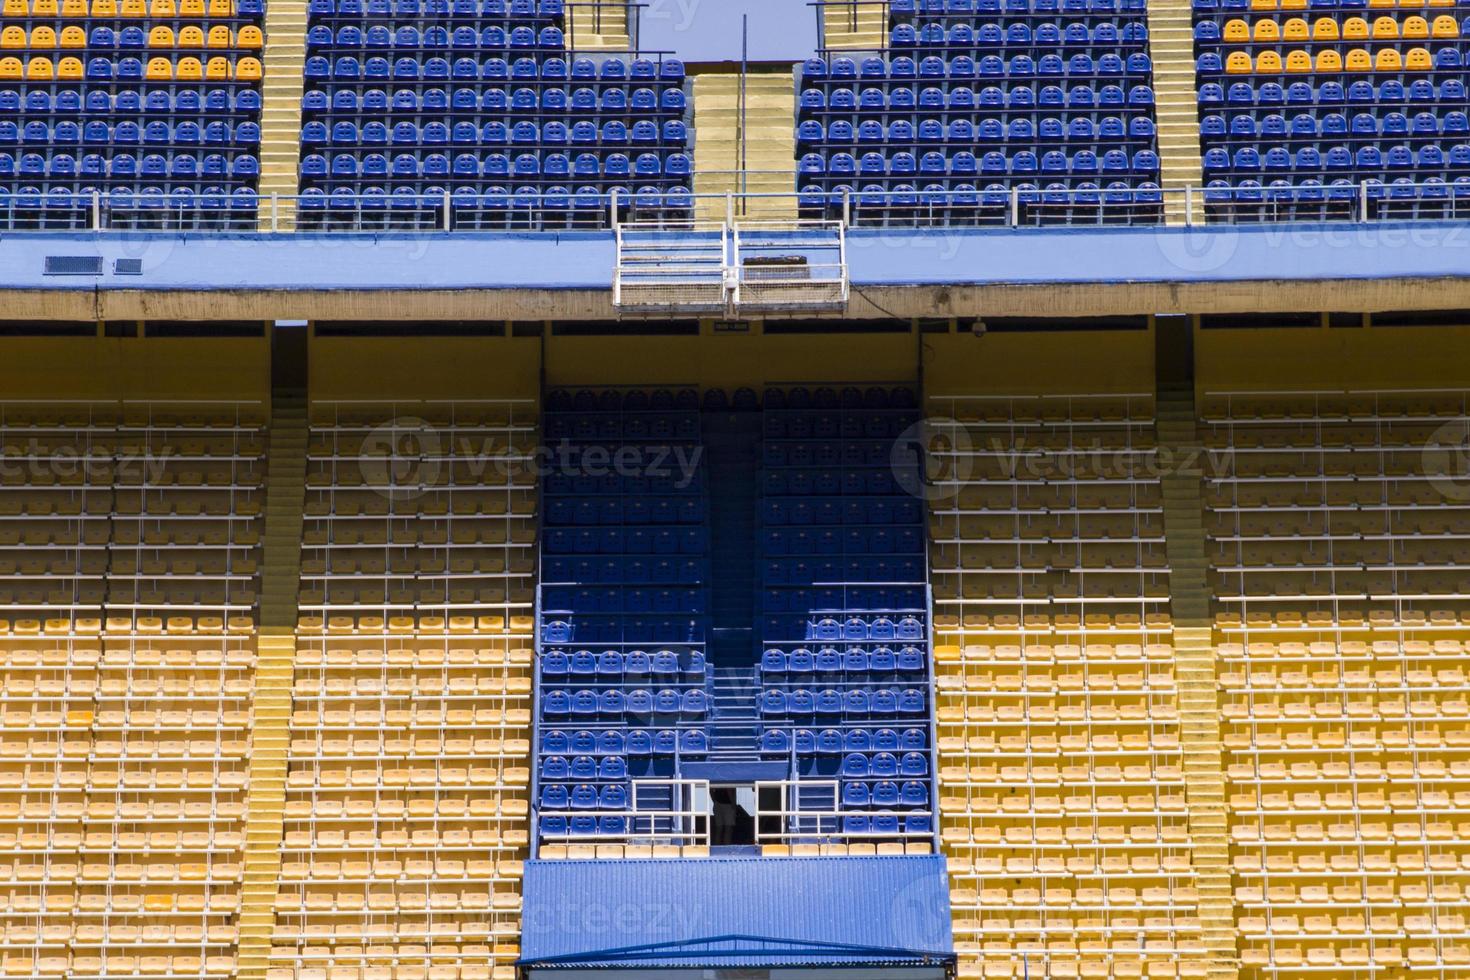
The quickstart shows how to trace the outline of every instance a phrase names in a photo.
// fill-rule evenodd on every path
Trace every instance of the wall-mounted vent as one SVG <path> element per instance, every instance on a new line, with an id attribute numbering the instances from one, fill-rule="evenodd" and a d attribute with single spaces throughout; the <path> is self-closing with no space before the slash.
<path id="1" fill-rule="evenodd" d="M 114 261 L 113 275 L 126 276 L 137 276 L 142 274 L 142 259 L 138 258 L 121 258 Z"/>
<path id="2" fill-rule="evenodd" d="M 101 276 L 103 260 L 100 256 L 76 256 L 54 255 L 45 257 L 44 266 L 44 276 Z"/>

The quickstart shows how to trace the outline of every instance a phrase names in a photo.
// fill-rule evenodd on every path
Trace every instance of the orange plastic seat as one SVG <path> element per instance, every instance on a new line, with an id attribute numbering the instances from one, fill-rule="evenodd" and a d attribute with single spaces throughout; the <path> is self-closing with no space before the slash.
<path id="1" fill-rule="evenodd" d="M 54 65 L 48 57 L 33 57 L 26 64 L 26 78 L 30 80 L 50 80 L 54 78 Z"/>
<path id="2" fill-rule="evenodd" d="M 1309 73 L 1313 71 L 1313 63 L 1310 55 L 1305 50 L 1294 50 L 1288 54 L 1285 63 L 1285 70 L 1289 73 Z"/>
<path id="3" fill-rule="evenodd" d="M 27 38 L 25 30 L 18 26 L 9 26 L 0 31 L 0 49 L 23 49 L 27 47 Z"/>
<path id="4" fill-rule="evenodd" d="M 55 30 L 48 26 L 37 26 L 32 29 L 30 36 L 30 47 L 36 50 L 53 48 L 57 47 L 57 36 Z"/>
<path id="5" fill-rule="evenodd" d="M 208 48 L 228 48 L 232 46 L 233 40 L 230 28 L 224 25 L 217 25 L 210 28 L 207 41 Z"/>
<path id="6" fill-rule="evenodd" d="M 3 10 L 3 16 L 8 17 L 24 18 L 30 15 L 25 0 L 4 0 L 3 5 L 0 10 Z"/>
<path id="7" fill-rule="evenodd" d="M 1320 17 L 1312 24 L 1312 36 L 1315 41 L 1328 41 L 1340 39 L 1340 32 L 1337 22 L 1329 17 Z"/>
<path id="8" fill-rule="evenodd" d="M 215 57 L 209 59 L 205 67 L 205 77 L 208 79 L 228 79 L 230 76 L 230 68 L 228 60 L 222 57 Z"/>
<path id="9" fill-rule="evenodd" d="M 162 17 L 173 17 L 177 16 L 177 7 L 173 0 L 151 0 L 149 7 L 150 16 L 157 18 Z"/>
<path id="10" fill-rule="evenodd" d="M 38 17 L 54 17 L 59 16 L 58 0 L 33 0 L 30 11 L 31 15 Z"/>
<path id="11" fill-rule="evenodd" d="M 235 79 L 246 81 L 259 81 L 262 76 L 262 67 L 260 61 L 253 57 L 243 57 L 237 62 L 235 68 Z"/>
<path id="12" fill-rule="evenodd" d="M 94 17 L 116 17 L 118 14 L 116 0 L 93 0 L 91 7 L 91 12 Z"/>
<path id="13" fill-rule="evenodd" d="M 1280 40 L 1280 31 L 1279 26 L 1274 20 L 1263 19 L 1256 22 L 1253 31 L 1253 41 L 1258 42 L 1274 42 Z"/>
<path id="14" fill-rule="evenodd" d="M 173 75 L 172 65 L 167 58 L 155 57 L 147 63 L 145 77 L 149 80 L 173 80 Z"/>
<path id="15" fill-rule="evenodd" d="M 172 28 L 160 25 L 155 27 L 150 31 L 148 39 L 148 46 L 154 48 L 172 48 L 176 46 L 176 38 Z"/>
<path id="16" fill-rule="evenodd" d="M 1282 60 L 1278 52 L 1272 51 L 1263 51 L 1256 58 L 1256 73 L 1281 73 L 1283 69 Z"/>
<path id="17" fill-rule="evenodd" d="M 89 16 L 89 9 L 86 0 L 63 0 L 61 7 L 61 15 L 64 17 L 74 17 L 85 18 Z"/>
<path id="18" fill-rule="evenodd" d="M 1307 10 L 1309 5 L 1308 0 L 1282 0 L 1281 5 L 1281 10 Z"/>
<path id="19" fill-rule="evenodd" d="M 1382 16 L 1375 19 L 1372 26 L 1372 38 L 1377 39 L 1396 39 L 1399 35 L 1399 25 L 1392 17 Z"/>
<path id="20" fill-rule="evenodd" d="M 1433 59 L 1427 48 L 1417 47 L 1409 50 L 1405 56 L 1405 69 L 1412 71 L 1429 71 L 1433 69 Z"/>
<path id="21" fill-rule="evenodd" d="M 194 25 L 190 25 L 180 28 L 178 35 L 178 48 L 202 48 L 205 44 L 205 36 L 201 27 Z"/>
<path id="22" fill-rule="evenodd" d="M 1341 56 L 1334 50 L 1328 49 L 1319 52 L 1316 59 L 1316 67 L 1318 72 L 1340 72 L 1343 68 Z"/>
<path id="23" fill-rule="evenodd" d="M 18 58 L 12 57 L 0 58 L 0 79 L 18 79 L 22 77 L 22 63 Z"/>
<path id="24" fill-rule="evenodd" d="M 1298 17 L 1289 19 L 1283 26 L 1282 33 L 1283 40 L 1295 42 L 1304 42 L 1310 40 L 1310 31 L 1306 20 Z"/>
<path id="25" fill-rule="evenodd" d="M 59 60 L 57 67 L 57 75 L 58 79 L 75 80 L 81 80 L 84 76 L 84 69 L 82 61 L 75 57 L 66 57 Z"/>
<path id="26" fill-rule="evenodd" d="M 1434 38 L 1459 38 L 1459 26 L 1454 17 L 1446 15 L 1441 15 L 1436 17 L 1431 26 L 1431 33 Z"/>
<path id="27" fill-rule="evenodd" d="M 1403 67 L 1403 60 L 1399 51 L 1391 48 L 1386 48 L 1378 51 L 1374 61 L 1374 69 L 1378 71 L 1401 71 Z"/>
<path id="28" fill-rule="evenodd" d="M 125 17 L 147 17 L 147 8 L 145 0 L 121 0 L 120 16 Z"/>
<path id="29" fill-rule="evenodd" d="M 1251 5 L 1251 10 L 1269 11 L 1273 11 L 1277 9 L 1277 4 L 1276 0 L 1252 0 Z"/>
<path id="30" fill-rule="evenodd" d="M 1222 37 L 1226 41 L 1244 43 L 1250 40 L 1250 30 L 1246 22 L 1242 19 L 1232 19 L 1225 24 Z"/>
<path id="31" fill-rule="evenodd" d="M 263 48 L 263 35 L 261 29 L 254 25 L 247 25 L 240 28 L 236 42 L 238 47 L 246 49 L 257 50 Z"/>
<path id="32" fill-rule="evenodd" d="M 178 7 L 180 17 L 201 17 L 205 16 L 205 9 L 204 0 L 180 0 Z"/>
<path id="33" fill-rule="evenodd" d="M 211 17 L 231 17 L 235 14 L 233 0 L 208 0 L 208 15 Z"/>
<path id="34" fill-rule="evenodd" d="M 76 49 L 86 48 L 87 42 L 86 32 L 82 27 L 75 25 L 69 25 L 61 31 L 59 39 L 61 48 Z"/>
<path id="35" fill-rule="evenodd" d="M 1364 49 L 1354 49 L 1349 52 L 1344 64 L 1345 70 L 1350 71 L 1368 71 L 1372 69 L 1372 59 L 1369 53 Z"/>
<path id="36" fill-rule="evenodd" d="M 1226 59 L 1225 70 L 1226 74 L 1248 74 L 1253 70 L 1250 56 L 1246 53 L 1237 51 L 1230 54 Z"/>
<path id="37" fill-rule="evenodd" d="M 1352 17 L 1343 22 L 1341 32 L 1342 38 L 1350 40 L 1368 39 L 1369 35 L 1369 29 L 1367 21 L 1360 17 Z"/>
<path id="38" fill-rule="evenodd" d="M 1368 8 L 1392 8 L 1398 5 L 1397 0 L 1368 0 Z"/>
<path id="39" fill-rule="evenodd" d="M 203 76 L 203 70 L 199 59 L 192 57 L 184 57 L 179 59 L 175 70 L 177 78 L 181 80 L 200 80 Z"/>
<path id="40" fill-rule="evenodd" d="M 1425 39 L 1429 37 L 1429 24 L 1424 17 L 1416 15 L 1406 18 L 1401 28 L 1401 37 L 1408 39 Z"/>

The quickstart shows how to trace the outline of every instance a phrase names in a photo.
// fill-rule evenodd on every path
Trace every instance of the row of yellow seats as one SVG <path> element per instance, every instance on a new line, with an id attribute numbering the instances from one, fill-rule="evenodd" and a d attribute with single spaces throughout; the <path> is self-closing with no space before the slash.
<path id="1" fill-rule="evenodd" d="M 1254 61 L 1248 53 L 1236 51 L 1226 57 L 1225 74 L 1249 74 L 1253 72 L 1264 74 L 1357 71 L 1428 71 L 1434 68 L 1433 58 L 1427 49 L 1415 47 L 1409 50 L 1405 56 L 1395 49 L 1382 49 L 1374 56 L 1364 49 L 1353 49 L 1345 59 L 1335 50 L 1320 51 L 1314 61 L 1310 53 L 1301 50 L 1290 52 L 1284 62 L 1279 53 L 1272 51 L 1261 52 Z"/>
<path id="2" fill-rule="evenodd" d="M 1389 8 L 1402 7 L 1406 8 L 1433 7 L 1455 7 L 1458 0 L 1368 0 L 1368 8 Z M 1250 8 L 1254 11 L 1297 10 L 1309 9 L 1309 0 L 1252 0 Z M 1249 412 L 1234 417 L 1264 417 Z M 1365 413 L 1372 414 L 1372 407 L 1358 406 Z M 1277 406 L 1273 415 L 1284 414 L 1285 410 Z M 1205 417 L 1210 417 L 1215 413 L 1207 408 Z M 1220 417 L 1228 417 L 1229 409 L 1224 409 L 1227 414 Z"/>
<path id="3" fill-rule="evenodd" d="M 243 57 L 233 64 L 225 57 L 210 58 L 206 66 L 197 58 L 189 57 L 180 58 L 176 64 L 165 57 L 151 58 L 146 67 L 146 79 L 156 81 L 224 80 L 232 78 L 242 81 L 259 81 L 262 76 L 261 62 L 253 57 Z M 23 64 L 17 57 L 0 58 L 0 79 L 24 79 L 42 81 L 56 79 L 81 80 L 85 77 L 82 61 L 76 58 L 63 58 L 54 63 L 47 57 L 33 57 Z"/>
<path id="4" fill-rule="evenodd" d="M 236 13 L 234 0 L 136 0 L 90 0 L 53 0 L 8 0 L 4 0 L 3 13 L 5 17 L 90 17 L 94 18 L 111 17 L 233 17 Z"/>
<path id="5" fill-rule="evenodd" d="M 1410 16 L 1400 25 L 1393 17 L 1379 16 L 1371 25 L 1362 17 L 1351 17 L 1340 25 L 1332 17 L 1320 17 L 1309 26 L 1305 18 L 1294 17 L 1280 24 L 1270 19 L 1257 20 L 1252 26 L 1243 19 L 1233 19 L 1224 26 L 1222 37 L 1225 42 L 1261 42 L 1318 40 L 1323 41 L 1374 39 L 1396 39 L 1459 38 L 1459 23 L 1451 15 L 1442 15 L 1435 18 L 1432 25 L 1422 16 Z"/>
<path id="6" fill-rule="evenodd" d="M 230 48 L 234 47 L 256 49 L 263 48 L 263 36 L 260 28 L 253 25 L 242 27 L 237 36 L 227 25 L 217 25 L 210 28 L 207 35 L 200 26 L 185 26 L 176 33 L 168 26 L 155 26 L 148 34 L 148 46 L 152 48 Z M 88 45 L 86 30 L 79 26 L 69 26 L 62 29 L 59 34 L 50 26 L 36 26 L 28 34 L 22 26 L 12 26 L 0 31 L 0 49 L 42 49 L 46 48 L 83 49 Z"/>

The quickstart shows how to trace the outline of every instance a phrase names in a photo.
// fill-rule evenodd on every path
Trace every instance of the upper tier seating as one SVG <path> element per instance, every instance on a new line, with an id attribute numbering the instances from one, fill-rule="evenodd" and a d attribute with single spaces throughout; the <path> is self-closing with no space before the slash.
<path id="1" fill-rule="evenodd" d="M 803 65 L 797 137 L 802 208 L 808 214 L 838 214 L 845 205 L 857 221 L 932 224 L 1005 221 L 1013 207 L 1021 221 L 1157 221 L 1160 199 L 1145 8 L 1143 2 L 1028 0 L 961 2 L 891 4 L 890 58 L 812 58 Z"/>
<path id="2" fill-rule="evenodd" d="M 101 194 L 106 223 L 115 227 L 252 226 L 258 163 L 263 0 L 90 0 L 5 0 L 0 42 L 0 228 L 88 227 L 95 195 Z"/>
<path id="3" fill-rule="evenodd" d="M 1470 101 L 1462 75 L 1464 25 L 1453 1 L 1401 6 L 1363 0 L 1262 5 L 1241 0 L 1194 0 L 1194 32 L 1200 107 L 1200 133 L 1208 213 L 1217 218 L 1265 217 L 1458 214 L 1470 203 Z"/>
<path id="4" fill-rule="evenodd" d="M 12 618 L 81 617 L 91 619 L 201 614 L 221 619 L 251 615 L 256 601 L 264 472 L 262 406 L 255 403 L 16 403 L 8 403 L 0 417 L 0 436 L 7 459 L 22 461 L 0 478 L 0 615 Z"/>
<path id="5" fill-rule="evenodd" d="M 566 51 L 561 0 L 506 4 L 500 0 L 460 0 L 431 4 L 442 23 L 423 24 L 417 3 L 314 0 L 311 7 L 302 132 L 302 207 L 307 225 L 440 226 L 447 195 L 454 227 L 534 227 L 605 222 L 612 189 L 621 192 L 624 206 L 687 211 L 691 172 L 682 63 L 673 58 L 595 61 Z"/>

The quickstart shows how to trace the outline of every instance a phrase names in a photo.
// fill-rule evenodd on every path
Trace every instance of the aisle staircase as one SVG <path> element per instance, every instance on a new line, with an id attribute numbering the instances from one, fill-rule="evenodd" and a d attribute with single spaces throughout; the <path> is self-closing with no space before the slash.
<path id="1" fill-rule="evenodd" d="M 1167 191 L 1202 185 L 1202 166 L 1199 139 L 1199 113 L 1196 83 L 1192 9 L 1188 0 L 1151 0 L 1147 18 L 1155 95 L 1159 152 L 1161 160 L 1161 186 Z M 1185 220 L 1186 205 L 1182 192 L 1165 196 L 1165 219 L 1169 225 L 1182 225 Z M 1203 221 L 1202 215 L 1195 215 L 1195 221 Z"/>
<path id="2" fill-rule="evenodd" d="M 736 666 L 723 666 L 715 664 L 712 671 L 710 734 L 710 762 L 749 762 L 759 759 L 758 744 L 759 716 L 755 666 L 751 664 Z"/>
<path id="3" fill-rule="evenodd" d="M 694 120 L 696 128 L 694 190 L 697 195 L 780 193 L 786 197 L 735 201 L 735 219 L 787 220 L 796 217 L 795 102 L 795 76 L 788 66 L 777 71 L 748 73 L 745 77 L 745 119 L 741 126 L 740 72 L 709 72 L 694 76 Z M 726 202 L 717 198 L 697 200 L 696 218 L 721 221 L 726 215 Z M 743 181 L 736 171 L 747 170 Z"/>
<path id="4" fill-rule="evenodd" d="M 1185 785 L 1196 882 L 1205 974 L 1211 980 L 1230 980 L 1239 974 L 1228 844 L 1223 758 L 1215 658 L 1211 635 L 1201 474 L 1196 462 L 1164 474 L 1162 482 L 1166 544 L 1171 584 L 1171 599 Z M 1165 458 L 1196 461 L 1199 441 L 1195 425 L 1195 404 L 1192 384 L 1160 385 L 1157 406 L 1157 438 Z"/>
<path id="5" fill-rule="evenodd" d="M 885 47 L 888 24 L 888 5 L 880 0 L 859 0 L 853 3 L 829 3 L 823 6 L 823 30 L 826 49 L 855 50 L 880 50 Z"/>
<path id="6" fill-rule="evenodd" d="M 628 19 L 628 7 L 622 3 L 608 2 L 595 2 L 580 3 L 575 1 L 565 6 L 568 45 L 575 51 L 610 51 L 627 52 L 631 46 Z"/>
<path id="7" fill-rule="evenodd" d="M 307 0 L 269 0 L 265 13 L 262 92 L 260 164 L 258 187 L 260 198 L 259 231 L 294 231 L 300 155 L 301 104 L 304 90 L 304 65 L 306 53 Z M 272 203 L 272 194 L 284 198 Z"/>

